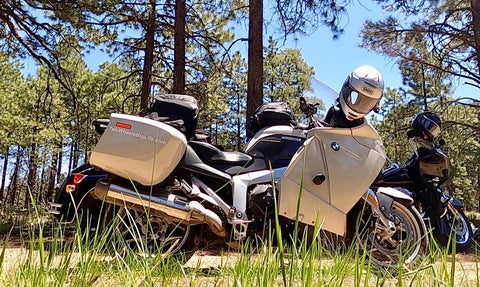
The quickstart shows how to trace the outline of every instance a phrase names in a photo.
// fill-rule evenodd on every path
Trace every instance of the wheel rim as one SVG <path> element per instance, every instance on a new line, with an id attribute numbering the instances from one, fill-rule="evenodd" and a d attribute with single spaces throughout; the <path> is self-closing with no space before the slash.
<path id="1" fill-rule="evenodd" d="M 450 226 L 452 227 L 452 230 L 455 235 L 455 240 L 457 244 L 465 244 L 469 241 L 470 237 L 468 225 L 468 223 L 462 215 L 460 214 L 458 219 L 457 219 L 451 214 L 447 214 L 449 217 L 448 222 L 451 222 Z"/>
<path id="2" fill-rule="evenodd" d="M 420 244 L 422 239 L 422 229 L 418 222 L 413 216 L 411 211 L 406 207 L 398 202 L 394 201 L 391 208 L 392 222 L 394 222 L 396 229 L 393 234 L 379 227 L 378 219 L 373 217 L 369 206 L 365 206 L 364 210 L 358 214 L 356 224 L 358 237 L 358 241 L 363 249 L 366 250 L 372 261 L 378 265 L 385 267 L 393 267 L 397 266 L 401 260 L 406 264 L 412 263 L 420 253 L 422 249 L 422 244 Z"/>
<path id="3" fill-rule="evenodd" d="M 188 223 L 176 221 L 169 217 L 165 216 L 156 216 L 150 215 L 148 218 L 145 213 L 132 210 L 128 210 L 121 220 L 121 235 L 124 239 L 127 247 L 137 251 L 153 254 L 158 253 L 163 253 L 170 249 L 170 254 L 173 254 L 177 252 L 181 249 L 189 235 L 190 227 Z"/>

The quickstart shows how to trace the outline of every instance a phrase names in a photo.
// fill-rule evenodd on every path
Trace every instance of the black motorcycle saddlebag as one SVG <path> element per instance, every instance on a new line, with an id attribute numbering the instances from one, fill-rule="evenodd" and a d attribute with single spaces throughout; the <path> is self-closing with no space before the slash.
<path id="1" fill-rule="evenodd" d="M 259 130 L 265 127 L 279 125 L 291 125 L 296 126 L 297 123 L 290 103 L 284 101 L 279 102 L 272 102 L 263 104 L 255 110 L 250 120 L 250 131 L 252 136 Z"/>
<path id="2" fill-rule="evenodd" d="M 183 133 L 188 139 L 192 139 L 194 137 L 197 126 L 198 118 L 198 104 L 195 98 L 187 95 L 173 94 L 164 94 L 155 96 L 155 100 L 147 110 L 147 114 L 146 117 L 151 119 L 160 121 L 174 127 Z"/>

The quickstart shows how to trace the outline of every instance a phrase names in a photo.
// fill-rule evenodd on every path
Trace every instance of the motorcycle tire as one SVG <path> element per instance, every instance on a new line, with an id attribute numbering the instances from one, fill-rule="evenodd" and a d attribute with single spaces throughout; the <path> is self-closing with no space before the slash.
<path id="1" fill-rule="evenodd" d="M 457 212 L 459 213 L 459 219 L 455 220 L 454 214 L 449 210 L 447 212 L 440 220 L 439 224 L 443 224 L 445 232 L 436 232 L 435 237 L 440 244 L 444 246 L 448 246 L 453 253 L 453 247 L 452 242 L 455 241 L 455 252 L 462 252 L 467 251 L 470 247 L 472 243 L 473 237 L 473 233 L 471 225 L 468 219 L 464 213 L 462 209 L 455 207 Z M 450 233 L 452 237 L 450 239 Z"/>
<path id="2" fill-rule="evenodd" d="M 185 222 L 179 222 L 168 217 L 154 216 L 146 213 L 120 207 L 116 219 L 113 220 L 113 229 L 115 234 L 112 238 L 118 248 L 125 248 L 135 252 L 146 254 L 162 254 L 166 253 L 177 256 L 181 255 L 187 260 L 194 252 L 196 248 L 196 238 L 200 231 L 201 225 L 192 226 Z"/>
<path id="3" fill-rule="evenodd" d="M 421 216 L 415 207 L 407 202 L 393 201 L 391 208 L 391 220 L 395 226 L 395 232 L 389 235 L 387 228 L 382 231 L 380 227 L 379 219 L 373 215 L 371 207 L 365 203 L 357 214 L 356 221 L 356 233 L 357 241 L 360 246 L 360 250 L 364 250 L 375 265 L 386 268 L 396 268 L 402 265 L 409 266 L 418 260 L 421 255 L 426 253 L 428 249 L 429 241 L 425 224 Z"/>

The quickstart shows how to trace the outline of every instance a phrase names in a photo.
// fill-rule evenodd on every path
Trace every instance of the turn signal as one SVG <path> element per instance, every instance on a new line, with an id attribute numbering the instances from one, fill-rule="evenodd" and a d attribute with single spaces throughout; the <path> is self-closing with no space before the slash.
<path id="1" fill-rule="evenodd" d="M 81 181 L 87 176 L 83 174 L 74 174 L 73 177 L 73 183 L 71 184 L 66 185 L 65 190 L 66 193 L 68 194 L 73 192 L 77 189 L 78 185 L 82 182 Z"/>
<path id="2" fill-rule="evenodd" d="M 378 202 L 374 196 L 369 193 L 368 196 L 369 201 L 372 203 L 376 206 L 380 205 L 378 203 Z"/>
<path id="3" fill-rule="evenodd" d="M 65 192 L 68 194 L 69 194 L 75 191 L 76 187 L 74 184 L 70 184 L 66 186 Z"/>

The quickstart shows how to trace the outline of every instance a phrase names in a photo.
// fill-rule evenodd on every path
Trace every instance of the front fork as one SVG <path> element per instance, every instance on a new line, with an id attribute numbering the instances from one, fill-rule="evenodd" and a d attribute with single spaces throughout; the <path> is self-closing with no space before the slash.
<path id="1" fill-rule="evenodd" d="M 385 204 L 385 202 L 381 205 L 378 198 L 376 193 L 372 189 L 368 189 L 366 193 L 364 198 L 371 208 L 373 217 L 378 218 L 376 225 L 376 227 L 382 230 L 386 231 L 391 235 L 395 234 L 396 229 L 395 224 L 389 219 L 391 214 L 391 209 L 390 211 L 391 204 Z"/>
<path id="2" fill-rule="evenodd" d="M 376 228 L 382 231 L 386 238 L 390 238 L 396 231 L 396 226 L 393 220 L 391 209 L 394 200 L 403 201 L 409 204 L 413 204 L 413 199 L 405 193 L 393 188 L 384 187 L 380 187 L 375 191 L 372 189 L 368 189 L 364 197 L 365 201 L 368 203 L 372 210 L 373 216 L 377 218 Z"/>
<path id="3" fill-rule="evenodd" d="M 462 223 L 462 217 L 460 213 L 457 208 L 458 207 L 463 207 L 463 204 L 457 200 L 453 197 L 448 196 L 444 195 L 447 199 L 444 204 L 445 208 L 445 213 L 440 217 L 443 218 L 446 216 L 451 216 L 446 213 L 450 213 L 453 218 L 451 218 L 451 228 L 455 227 L 457 223 Z M 438 226 L 440 234 L 444 234 L 448 236 L 451 231 L 451 229 L 445 226 L 445 221 L 440 220 Z M 449 219 L 447 219 L 448 223 Z"/>

